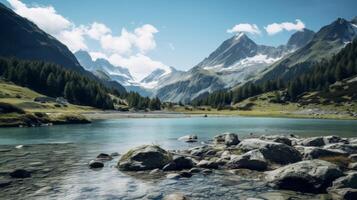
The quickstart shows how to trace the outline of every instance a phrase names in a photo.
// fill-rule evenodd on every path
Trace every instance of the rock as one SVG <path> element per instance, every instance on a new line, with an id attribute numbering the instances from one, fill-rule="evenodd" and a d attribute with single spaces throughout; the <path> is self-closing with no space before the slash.
<path id="1" fill-rule="evenodd" d="M 158 168 L 162 168 L 170 162 L 172 161 L 172 155 L 168 152 L 158 146 L 154 145 L 143 145 L 128 151 L 128 152 L 123 155 L 119 161 L 118 164 L 119 169 L 126 171 L 131 171 L 150 170 Z"/>
<path id="2" fill-rule="evenodd" d="M 186 157 L 182 156 L 174 156 L 172 161 L 163 167 L 164 172 L 165 171 L 176 170 L 189 169 L 193 167 L 194 165 L 194 163 L 191 158 Z"/>
<path id="3" fill-rule="evenodd" d="M 203 158 L 208 156 L 209 157 L 215 156 L 216 152 L 213 148 L 213 147 L 206 145 L 203 146 L 195 147 L 188 150 L 188 151 L 191 155 Z"/>
<path id="4" fill-rule="evenodd" d="M 101 153 L 96 157 L 98 161 L 99 160 L 104 161 L 109 161 L 113 159 L 109 154 Z"/>
<path id="5" fill-rule="evenodd" d="M 193 142 L 197 142 L 198 138 L 196 135 L 187 135 L 183 136 L 179 138 L 178 139 L 178 140 L 190 143 Z"/>
<path id="6" fill-rule="evenodd" d="M 341 137 L 333 135 L 331 136 L 325 136 L 324 135 L 323 140 L 326 146 L 326 144 L 331 144 L 335 143 L 344 142 L 344 141 Z"/>
<path id="7" fill-rule="evenodd" d="M 110 154 L 111 157 L 115 157 L 121 155 L 117 152 L 114 152 Z"/>
<path id="8" fill-rule="evenodd" d="M 345 188 L 350 188 L 357 189 L 357 172 L 353 172 L 355 173 L 346 174 L 348 175 L 339 178 L 334 181 L 330 189 Z"/>
<path id="9" fill-rule="evenodd" d="M 357 170 L 357 162 L 353 163 L 351 163 L 348 165 L 348 169 L 353 170 Z"/>
<path id="10" fill-rule="evenodd" d="M 351 154 L 351 156 L 350 154 L 348 158 L 355 162 L 357 162 L 357 154 Z"/>
<path id="11" fill-rule="evenodd" d="M 165 196 L 164 196 L 163 200 L 188 200 L 190 199 L 183 194 L 181 193 L 173 193 Z"/>
<path id="12" fill-rule="evenodd" d="M 183 171 L 179 173 L 181 177 L 188 178 L 190 178 L 192 175 L 192 173 L 187 171 Z"/>
<path id="13" fill-rule="evenodd" d="M 333 200 L 356 200 L 357 198 L 357 189 L 347 188 L 343 188 L 339 189 L 336 189 L 329 191 L 329 193 L 331 196 Z"/>
<path id="14" fill-rule="evenodd" d="M 179 179 L 181 177 L 180 174 L 176 173 L 169 173 L 171 174 L 167 174 L 166 177 L 168 179 Z"/>
<path id="15" fill-rule="evenodd" d="M 226 150 L 227 151 L 223 151 L 221 155 L 221 158 L 226 159 L 230 159 L 231 153 L 230 152 Z"/>
<path id="16" fill-rule="evenodd" d="M 238 138 L 238 135 L 234 133 L 225 133 L 218 135 L 214 137 L 214 143 L 217 144 L 224 144 L 228 146 L 236 145 L 240 142 Z"/>
<path id="17" fill-rule="evenodd" d="M 2 188 L 10 185 L 12 182 L 11 180 L 0 180 L 0 188 Z"/>
<path id="18" fill-rule="evenodd" d="M 304 146 L 314 146 L 318 147 L 323 146 L 325 145 L 324 138 L 322 137 L 310 137 L 312 138 L 307 138 L 303 140 L 302 140 L 301 144 Z"/>
<path id="19" fill-rule="evenodd" d="M 260 139 L 264 140 L 268 140 L 274 142 L 285 144 L 289 146 L 292 146 L 292 142 L 291 139 L 288 138 L 288 137 L 280 135 L 269 135 L 265 136 L 261 136 Z"/>
<path id="20" fill-rule="evenodd" d="M 188 171 L 191 173 L 197 173 L 201 172 L 201 169 L 199 168 L 192 168 Z"/>
<path id="21" fill-rule="evenodd" d="M 92 168 L 103 168 L 104 167 L 104 163 L 98 160 L 91 160 L 89 163 L 89 167 Z"/>
<path id="22" fill-rule="evenodd" d="M 241 168 L 255 170 L 261 171 L 266 169 L 268 164 L 264 158 L 263 154 L 258 150 L 253 150 L 241 155 L 236 157 L 229 161 L 226 165 L 227 168 L 232 169 L 237 169 Z"/>
<path id="23" fill-rule="evenodd" d="M 266 141 L 254 138 L 250 138 L 252 139 L 245 139 L 240 142 L 237 146 L 237 148 L 241 149 L 242 151 L 247 152 L 255 149 L 259 149 L 264 147 L 270 144 L 280 144 L 278 143 L 273 142 L 269 141 Z"/>
<path id="24" fill-rule="evenodd" d="M 339 156 L 347 156 L 347 153 L 341 150 L 335 149 L 325 149 L 317 147 L 304 147 L 304 151 L 303 155 L 304 159 L 317 159 L 322 157 Z"/>
<path id="25" fill-rule="evenodd" d="M 297 162 L 301 160 L 301 154 L 294 148 L 285 144 L 257 139 L 245 139 L 236 147 L 240 148 L 243 151 L 247 152 L 255 149 L 259 149 L 259 150 L 267 161 L 274 163 L 281 164 L 285 164 Z"/>
<path id="26" fill-rule="evenodd" d="M 273 187 L 280 189 L 284 189 L 298 191 L 303 192 L 318 193 L 325 192 L 326 188 L 330 186 L 334 180 L 342 176 L 343 174 L 341 170 L 336 165 L 326 161 L 320 160 L 307 160 L 285 166 L 272 171 L 265 173 L 267 174 L 266 179 Z"/>
<path id="27" fill-rule="evenodd" d="M 218 165 L 217 163 L 213 161 L 201 160 L 197 165 L 197 167 L 211 169 L 218 169 Z"/>
<path id="28" fill-rule="evenodd" d="M 339 143 L 336 143 L 332 144 L 326 145 L 322 148 L 327 149 L 336 149 L 344 151 L 348 153 L 349 154 L 357 154 L 357 144 L 351 144 Z"/>
<path id="29" fill-rule="evenodd" d="M 31 177 L 31 173 L 29 171 L 22 169 L 17 169 L 13 171 L 9 174 L 12 178 L 26 178 Z"/>

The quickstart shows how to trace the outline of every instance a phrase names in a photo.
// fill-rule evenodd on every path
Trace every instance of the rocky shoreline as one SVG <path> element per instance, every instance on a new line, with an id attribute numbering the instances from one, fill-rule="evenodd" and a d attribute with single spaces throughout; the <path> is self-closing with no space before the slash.
<path id="1" fill-rule="evenodd" d="M 152 175 L 166 176 L 167 179 L 174 179 L 189 178 L 196 174 L 203 174 L 208 176 L 216 170 L 233 170 L 240 169 L 249 170 L 241 176 L 256 176 L 265 182 L 267 186 L 280 190 L 288 190 L 305 193 L 323 194 L 327 193 L 333 199 L 357 199 L 357 138 L 342 138 L 338 136 L 327 136 L 304 138 L 300 138 L 294 135 L 272 135 L 239 139 L 237 134 L 231 133 L 224 133 L 216 136 L 205 144 L 187 150 L 165 150 L 156 145 L 143 145 L 130 150 L 119 157 L 117 168 L 123 172 L 134 173 L 142 172 Z M 101 154 L 89 164 L 90 168 L 101 168 L 105 162 L 120 154 Z M 181 193 L 169 195 L 163 199 L 189 199 Z M 178 139 L 184 142 L 197 142 L 197 136 L 185 136 Z"/>

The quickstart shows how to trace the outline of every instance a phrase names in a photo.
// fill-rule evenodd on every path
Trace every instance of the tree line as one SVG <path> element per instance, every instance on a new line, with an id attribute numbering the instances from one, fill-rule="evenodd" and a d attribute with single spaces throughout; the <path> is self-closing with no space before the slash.
<path id="1" fill-rule="evenodd" d="M 52 97 L 64 97 L 72 104 L 91 106 L 103 109 L 114 109 L 114 104 L 112 99 L 109 94 L 111 94 L 127 100 L 129 107 L 133 107 L 139 109 L 149 108 L 155 110 L 160 109 L 161 102 L 156 98 L 153 99 L 145 98 L 136 93 L 122 93 L 112 88 L 108 88 L 98 81 L 92 78 L 90 78 L 75 71 L 69 70 L 55 64 L 43 62 L 44 61 L 31 61 L 21 60 L 14 58 L 0 58 L 0 76 L 7 80 L 24 87 L 27 87 L 42 94 Z"/>
<path id="2" fill-rule="evenodd" d="M 312 91 L 327 91 L 330 85 L 336 82 L 352 76 L 357 75 L 357 40 L 355 40 L 348 44 L 338 53 L 328 60 L 324 59 L 319 62 L 311 63 L 311 67 L 307 68 L 305 72 L 298 76 L 290 80 L 276 79 L 278 80 L 269 80 L 262 83 L 257 83 L 249 82 L 242 86 L 236 89 L 227 91 L 227 90 L 218 91 L 214 92 L 203 98 L 193 100 L 191 104 L 195 106 L 200 106 L 205 105 L 215 107 L 220 107 L 234 104 L 250 97 L 268 92 L 280 90 L 286 90 L 288 99 L 291 101 L 297 101 L 300 95 L 305 92 Z M 300 63 L 301 64 L 297 64 L 305 67 L 306 63 Z M 299 69 L 298 65 L 295 69 Z"/>

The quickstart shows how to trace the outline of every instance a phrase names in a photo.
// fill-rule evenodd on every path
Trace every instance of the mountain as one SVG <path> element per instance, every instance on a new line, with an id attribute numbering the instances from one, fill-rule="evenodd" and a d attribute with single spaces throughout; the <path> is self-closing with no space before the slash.
<path id="1" fill-rule="evenodd" d="M 258 45 L 246 35 L 243 33 L 239 33 L 225 41 L 213 52 L 206 58 L 186 73 L 180 77 L 178 81 L 165 86 L 158 89 L 157 96 L 163 100 L 168 101 L 180 101 L 187 102 L 198 97 L 207 95 L 207 94 L 217 90 L 233 88 L 232 87 L 243 84 L 255 77 L 269 66 L 308 42 L 312 37 L 314 31 L 306 30 L 293 34 L 287 45 L 281 45 L 277 47 L 273 47 L 264 45 Z"/>
<path id="2" fill-rule="evenodd" d="M 305 28 L 301 31 L 298 31 L 291 36 L 286 45 L 288 49 L 298 49 L 304 46 L 309 42 L 311 41 L 315 34 L 315 32 Z"/>
<path id="3" fill-rule="evenodd" d="M 357 35 L 357 29 L 356 20 L 348 21 L 342 18 L 339 18 L 332 23 L 321 28 L 308 43 L 304 46 L 278 62 L 269 67 L 261 76 L 256 77 L 256 81 L 260 82 L 268 80 L 275 80 L 279 78 L 287 80 L 293 77 L 297 76 L 307 70 L 311 65 L 311 64 L 324 58 L 328 58 L 340 51 L 346 44 L 351 42 Z"/>
<path id="4" fill-rule="evenodd" d="M 5 57 L 15 57 L 28 60 L 40 60 L 55 63 L 67 68 L 79 71 L 84 71 L 74 56 L 66 46 L 50 35 L 41 30 L 32 22 L 18 15 L 10 9 L 0 3 L 0 22 L 2 29 L 0 32 L 0 56 Z"/>
<path id="5" fill-rule="evenodd" d="M 98 71 L 105 74 L 109 77 L 110 80 L 116 81 L 121 84 L 125 86 L 130 85 L 130 81 L 134 81 L 130 73 L 127 68 L 112 65 L 110 62 L 105 59 L 101 58 L 97 58 L 94 62 L 88 52 L 81 50 L 76 52 L 75 52 L 74 56 L 75 55 L 81 65 L 87 70 L 92 72 L 96 75 L 98 75 Z"/>

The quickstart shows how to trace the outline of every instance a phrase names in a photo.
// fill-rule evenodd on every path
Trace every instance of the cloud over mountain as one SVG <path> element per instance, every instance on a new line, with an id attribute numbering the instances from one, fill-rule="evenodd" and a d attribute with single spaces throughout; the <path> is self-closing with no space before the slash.
<path id="1" fill-rule="evenodd" d="M 299 19 L 296 19 L 296 23 L 288 22 L 278 23 L 274 23 L 270 24 L 265 27 L 264 28 L 269 35 L 273 35 L 285 30 L 288 31 L 296 30 L 297 31 L 301 31 L 305 28 L 305 24 Z"/>

